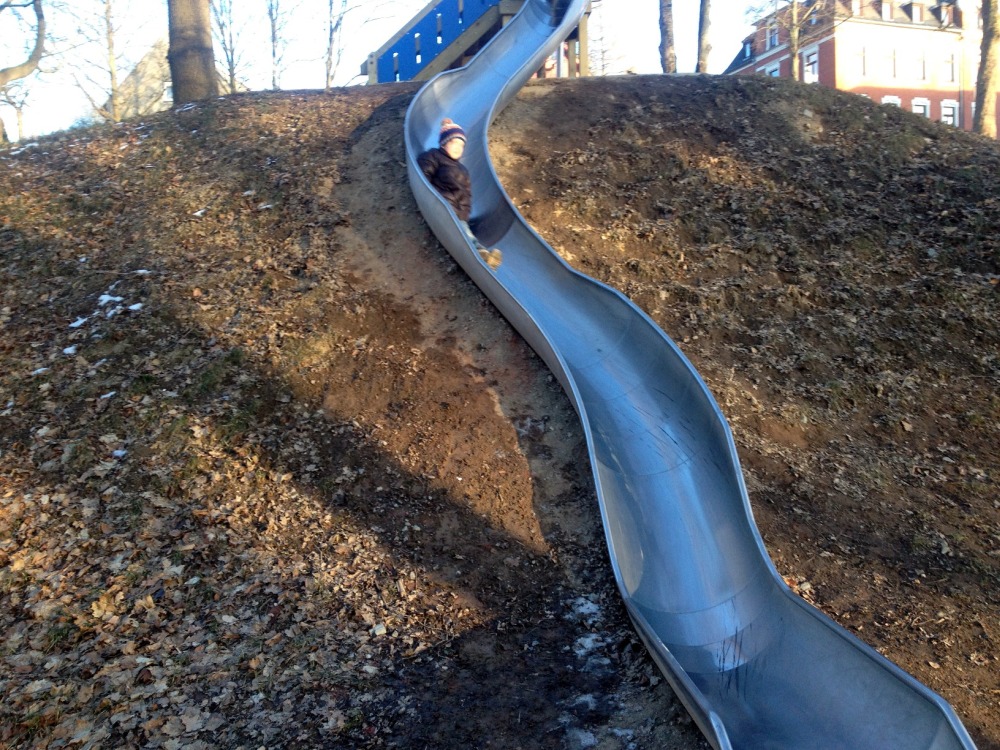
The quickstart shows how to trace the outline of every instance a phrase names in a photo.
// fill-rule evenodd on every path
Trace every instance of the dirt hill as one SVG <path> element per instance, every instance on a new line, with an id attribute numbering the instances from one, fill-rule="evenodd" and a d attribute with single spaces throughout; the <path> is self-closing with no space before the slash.
<path id="1" fill-rule="evenodd" d="M 406 185 L 400 130 L 413 86 L 393 85 L 320 94 L 245 95 L 110 128 L 71 132 L 0 152 L 0 381 L 0 742 L 12 747 L 694 748 L 706 746 L 633 636 L 610 577 L 581 429 L 556 382 L 426 230 Z M 733 426 L 758 523 L 778 569 L 798 592 L 951 701 L 983 750 L 1000 747 L 998 668 L 1000 636 L 1000 502 L 997 498 L 1000 362 L 1000 151 L 995 144 L 852 96 L 776 81 L 658 77 L 540 83 L 528 87 L 490 132 L 498 173 L 524 214 L 569 262 L 628 293 L 678 342 L 700 370 Z"/>

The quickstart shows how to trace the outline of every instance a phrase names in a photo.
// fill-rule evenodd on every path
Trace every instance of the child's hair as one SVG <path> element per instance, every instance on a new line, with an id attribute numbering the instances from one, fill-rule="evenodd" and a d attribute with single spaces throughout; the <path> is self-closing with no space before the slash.
<path id="1" fill-rule="evenodd" d="M 460 139 L 466 143 L 466 135 L 463 129 L 449 118 L 442 119 L 439 137 L 439 146 L 444 147 L 446 143 L 456 138 Z"/>

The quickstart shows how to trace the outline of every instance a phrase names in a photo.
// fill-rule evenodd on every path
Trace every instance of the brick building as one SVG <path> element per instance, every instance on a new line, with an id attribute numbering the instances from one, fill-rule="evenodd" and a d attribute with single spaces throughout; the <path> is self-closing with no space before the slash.
<path id="1" fill-rule="evenodd" d="M 964 11 L 955 3 L 935 0 L 898 3 L 891 0 L 814 0 L 815 4 L 800 2 L 801 34 L 799 45 L 799 79 L 866 96 L 876 102 L 899 105 L 906 110 L 971 131 L 981 39 L 981 17 L 978 10 Z M 789 6 L 757 22 L 755 32 L 744 40 L 742 48 L 725 72 L 729 74 L 759 74 L 790 78 L 792 69 L 788 25 Z"/>

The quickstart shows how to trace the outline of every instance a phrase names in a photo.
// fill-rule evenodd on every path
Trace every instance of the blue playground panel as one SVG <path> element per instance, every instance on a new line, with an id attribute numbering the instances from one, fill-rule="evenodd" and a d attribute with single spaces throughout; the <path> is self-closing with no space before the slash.
<path id="1" fill-rule="evenodd" d="M 378 81 L 383 82 L 412 80 L 442 51 L 458 39 L 465 30 L 479 19 L 491 8 L 499 4 L 498 0 L 441 0 L 432 10 L 381 56 L 376 61 Z"/>

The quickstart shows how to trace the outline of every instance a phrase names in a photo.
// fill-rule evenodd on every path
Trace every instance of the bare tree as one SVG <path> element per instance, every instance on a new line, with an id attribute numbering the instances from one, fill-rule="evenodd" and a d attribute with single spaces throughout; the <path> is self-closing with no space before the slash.
<path id="1" fill-rule="evenodd" d="M 976 108 L 973 125 L 975 132 L 995 138 L 997 137 L 996 113 L 996 104 L 1000 74 L 998 67 L 1000 63 L 1000 24 L 998 0 L 983 0 L 982 5 L 983 27 L 982 31 L 981 54 L 976 93 Z"/>
<path id="2" fill-rule="evenodd" d="M 674 43 L 673 0 L 660 0 L 660 7 L 659 20 L 661 39 L 659 46 L 662 70 L 667 74 L 676 73 L 677 69 L 675 44 Z"/>
<path id="3" fill-rule="evenodd" d="M 174 103 L 181 104 L 206 99 L 218 95 L 218 82 L 213 49 L 209 0 L 168 0 L 169 47 L 168 60 L 170 65 Z"/>
<path id="4" fill-rule="evenodd" d="M 698 39 L 698 57 L 696 67 L 696 73 L 708 73 L 708 61 L 711 50 L 711 46 L 709 41 L 710 35 L 710 12 L 711 0 L 701 0 L 700 5 Z"/>
<path id="5" fill-rule="evenodd" d="M 285 30 L 292 11 L 288 6 L 288 0 L 265 0 L 270 33 L 271 53 L 271 87 L 275 90 L 280 89 L 280 77 L 283 70 L 285 53 L 287 46 L 287 41 L 285 37 Z"/>
<path id="6" fill-rule="evenodd" d="M 72 64 L 74 81 L 88 99 L 95 114 L 104 121 L 117 122 L 123 117 L 118 73 L 122 60 L 116 44 L 120 30 L 116 18 L 115 0 L 97 0 L 97 2 L 67 4 L 63 11 L 75 24 L 75 42 L 71 45 L 72 53 L 79 57 Z"/>
<path id="7" fill-rule="evenodd" d="M 110 86 L 109 113 L 105 114 L 105 118 L 113 122 L 117 122 L 121 120 L 120 92 L 118 83 L 117 62 L 115 51 L 115 31 L 113 13 L 112 0 L 104 0 L 104 26 L 107 56 L 107 67 L 109 74 Z"/>
<path id="8" fill-rule="evenodd" d="M 35 15 L 34 28 L 30 35 L 35 38 L 25 46 L 25 59 L 6 68 L 0 68 L 0 89 L 4 94 L 4 102 L 13 106 L 7 97 L 11 90 L 10 86 L 16 81 L 22 81 L 37 70 L 45 51 L 45 13 L 42 7 L 42 0 L 26 0 L 22 2 L 14 2 L 14 0 L 0 0 L 0 14 L 8 10 L 15 12 L 21 8 L 30 8 Z M 17 121 L 19 137 L 23 137 L 24 128 L 21 112 L 23 105 L 13 108 L 17 115 Z M 0 119 L 0 143 L 8 143 L 7 131 Z"/>
<path id="9" fill-rule="evenodd" d="M 602 76 L 609 73 L 617 59 L 613 57 L 609 46 L 605 23 L 605 13 L 607 9 L 602 0 L 593 0 L 589 28 L 589 38 L 590 68 L 594 74 Z"/>
<path id="10" fill-rule="evenodd" d="M 25 137 L 23 110 L 26 105 L 29 94 L 29 88 L 24 83 L 24 79 L 19 79 L 0 87 L 0 101 L 15 111 L 18 141 L 23 141 Z M 6 138 L 6 133 L 3 133 L 0 138 Z M 2 129 L 2 123 L 0 123 L 0 129 Z"/>
<path id="11" fill-rule="evenodd" d="M 211 0 L 211 9 L 215 38 L 218 42 L 225 62 L 228 85 L 228 89 L 230 93 L 237 91 L 237 73 L 241 65 L 242 51 L 239 46 L 240 42 L 240 35 L 234 10 L 233 0 Z"/>
<path id="12" fill-rule="evenodd" d="M 332 86 L 333 80 L 342 58 L 343 50 L 343 26 L 345 18 L 349 10 L 348 0 L 328 0 L 328 42 L 325 63 L 325 89 L 329 90 Z"/>

